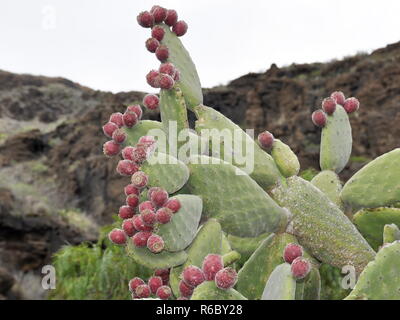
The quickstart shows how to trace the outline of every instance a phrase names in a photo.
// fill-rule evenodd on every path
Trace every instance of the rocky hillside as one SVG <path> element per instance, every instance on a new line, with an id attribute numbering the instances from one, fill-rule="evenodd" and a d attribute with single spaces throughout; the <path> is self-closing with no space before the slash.
<path id="1" fill-rule="evenodd" d="M 0 298 L 40 298 L 46 295 L 40 287 L 40 271 L 42 266 L 48 262 L 53 252 L 64 244 L 95 240 L 99 226 L 111 222 L 113 215 L 123 200 L 121 190 L 128 180 L 115 174 L 115 161 L 106 161 L 102 153 L 102 144 L 106 140 L 101 131 L 101 127 L 111 113 L 124 110 L 125 105 L 141 101 L 144 92 L 113 93 L 96 91 L 62 78 L 50 78 L 14 74 L 0 70 Z M 226 86 L 204 90 L 205 104 L 214 107 L 245 128 L 254 128 L 257 132 L 267 129 L 292 147 L 299 156 L 303 169 L 318 168 L 319 131 L 312 124 L 310 118 L 312 111 L 319 107 L 322 99 L 334 90 L 342 90 L 348 96 L 356 96 L 361 101 L 361 108 L 357 115 L 351 118 L 354 135 L 353 157 L 342 178 L 346 179 L 369 160 L 400 145 L 400 42 L 375 51 L 369 55 L 359 55 L 327 63 L 293 65 L 283 68 L 272 65 L 265 73 L 249 74 L 232 81 Z M 158 119 L 159 115 L 155 112 L 146 112 L 145 118 Z"/>

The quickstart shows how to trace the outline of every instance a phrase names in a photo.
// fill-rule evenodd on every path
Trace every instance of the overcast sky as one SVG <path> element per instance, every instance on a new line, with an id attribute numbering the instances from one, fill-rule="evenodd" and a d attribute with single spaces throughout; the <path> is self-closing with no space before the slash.
<path id="1" fill-rule="evenodd" d="M 273 1 L 263 0 L 229 1 L 208 0 L 204 1 L 174 0 L 166 1 L 123 0 L 0 0 L 0 69 L 20 73 L 64 77 L 95 89 L 117 92 L 134 90 L 151 91 L 144 78 L 149 70 L 158 66 L 156 58 L 144 49 L 144 42 L 149 36 L 149 30 L 138 27 L 135 16 L 142 10 L 149 10 L 154 3 L 177 10 L 180 18 L 185 20 L 189 26 L 188 32 L 182 39 L 197 66 L 203 87 L 210 87 L 226 83 L 230 80 L 247 73 L 264 71 L 273 63 L 282 66 L 293 63 L 322 62 L 361 52 L 367 52 L 400 40 L 400 0 L 361 1 L 351 0 L 277 0 Z"/>

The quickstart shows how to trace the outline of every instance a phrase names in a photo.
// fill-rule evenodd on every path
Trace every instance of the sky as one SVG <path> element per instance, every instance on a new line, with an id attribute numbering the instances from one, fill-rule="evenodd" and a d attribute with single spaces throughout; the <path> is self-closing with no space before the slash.
<path id="1" fill-rule="evenodd" d="M 394 0 L 334 0 L 248 0 L 244 1 L 210 0 L 197 1 L 181 0 L 112 0 L 0 0 L 0 69 L 18 73 L 64 77 L 94 89 L 114 92 L 135 90 L 153 92 L 144 79 L 149 70 L 157 68 L 159 64 L 154 55 L 146 51 L 144 43 L 149 36 L 150 31 L 139 26 L 135 19 L 140 11 L 149 10 L 154 3 L 177 10 L 179 17 L 189 24 L 188 34 L 181 38 L 195 62 L 203 87 L 211 87 L 225 84 L 234 79 L 250 72 L 264 72 L 275 62 L 279 67 L 295 63 L 324 62 L 363 52 L 368 52 L 400 40 L 400 0 Z"/>

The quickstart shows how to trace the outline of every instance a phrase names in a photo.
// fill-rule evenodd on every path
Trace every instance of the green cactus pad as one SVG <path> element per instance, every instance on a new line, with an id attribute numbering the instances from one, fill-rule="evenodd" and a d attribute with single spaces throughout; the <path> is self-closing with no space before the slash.
<path id="1" fill-rule="evenodd" d="M 195 238 L 190 246 L 186 251 L 188 257 L 184 265 L 181 265 L 172 269 L 170 273 L 170 285 L 175 295 L 175 296 L 179 296 L 179 287 L 178 289 L 181 274 L 184 268 L 190 265 L 194 265 L 201 268 L 204 259 L 207 255 L 211 253 L 218 254 L 222 253 L 222 235 L 221 225 L 214 219 L 209 219 L 205 224 L 201 226 Z"/>
<path id="2" fill-rule="evenodd" d="M 168 62 L 170 62 L 180 71 L 180 79 L 178 84 L 184 95 L 188 108 L 196 106 L 203 102 L 202 90 L 199 77 L 195 66 L 188 52 L 183 45 L 180 39 L 171 31 L 169 25 L 161 24 L 165 31 L 165 33 L 161 43 L 167 46 L 169 50 Z"/>
<path id="3" fill-rule="evenodd" d="M 230 244 L 232 249 L 240 253 L 241 257 L 237 264 L 242 267 L 244 264 L 250 257 L 259 246 L 261 242 L 271 235 L 270 233 L 264 233 L 256 237 L 237 237 L 232 235 L 228 235 L 227 238 Z"/>
<path id="4" fill-rule="evenodd" d="M 308 249 L 312 255 L 321 261 L 335 266 L 340 267 L 347 265 L 353 265 L 359 274 L 369 261 L 373 260 L 375 253 L 366 241 L 351 222 L 337 206 L 330 201 L 328 197 L 317 188 L 307 181 L 298 177 L 292 177 L 287 180 L 287 187 L 282 186 L 277 188 L 272 191 L 273 196 L 282 207 L 286 207 L 292 214 L 292 220 L 287 229 L 295 235 L 301 245 Z"/>
<path id="5" fill-rule="evenodd" d="M 396 241 L 396 242 L 389 244 L 384 247 L 377 253 L 374 261 L 371 261 L 360 275 L 355 287 L 346 299 L 347 300 L 400 300 L 400 279 L 399 275 L 400 257 L 400 241 Z"/>
<path id="6" fill-rule="evenodd" d="M 188 166 L 191 173 L 184 190 L 192 194 L 196 194 L 202 197 L 204 207 L 203 216 L 217 219 L 221 224 L 224 231 L 233 235 L 247 237 L 260 235 L 262 233 L 275 231 L 285 225 L 287 218 L 285 210 L 279 207 L 259 185 L 247 175 L 232 165 L 217 159 L 204 156 L 193 156 Z"/>
<path id="7" fill-rule="evenodd" d="M 201 136 L 205 137 L 205 130 L 209 130 L 210 151 L 213 157 L 220 158 L 246 171 L 245 169 L 246 165 L 250 166 L 250 161 L 245 162 L 246 157 L 241 157 L 244 151 L 254 163 L 254 169 L 249 175 L 263 188 L 268 189 L 278 183 L 283 183 L 283 178 L 272 157 L 260 148 L 257 143 L 237 125 L 220 113 L 212 108 L 201 105 L 195 108 L 195 113 L 198 120 L 196 122 L 196 130 Z M 227 149 L 229 145 L 234 146 L 234 142 L 239 140 L 243 142 L 240 144 L 241 148 L 240 152 L 231 147 Z M 221 138 L 222 142 L 217 139 L 218 143 L 212 144 L 213 138 L 217 138 L 226 133 L 226 141 Z M 224 154 L 226 151 L 228 155 L 233 155 L 233 159 L 225 159 Z M 254 147 L 254 155 L 251 155 L 251 151 Z"/>
<path id="8" fill-rule="evenodd" d="M 321 279 L 320 274 L 317 268 L 313 267 L 307 277 L 301 280 L 297 280 L 296 287 L 296 300 L 320 300 L 321 283 Z"/>
<path id="9" fill-rule="evenodd" d="M 349 294 L 351 290 L 349 289 L 344 289 L 342 286 L 342 281 L 344 276 L 345 275 L 341 273 L 341 269 L 332 266 L 324 263 L 319 266 L 319 271 L 321 279 L 321 300 L 341 300 L 345 298 Z"/>
<path id="10" fill-rule="evenodd" d="M 135 126 L 131 128 L 123 127 L 124 132 L 127 134 L 126 142 L 125 140 L 124 145 L 127 146 L 134 146 L 137 144 L 140 137 L 148 135 L 154 135 L 154 132 L 164 132 L 164 128 L 162 123 L 157 121 L 147 120 L 142 120 Z M 153 131 L 153 134 L 151 134 L 151 131 Z"/>
<path id="11" fill-rule="evenodd" d="M 292 151 L 290 147 L 278 139 L 275 139 L 272 148 L 271 154 L 274 160 L 280 171 L 284 177 L 288 177 L 293 176 L 298 174 L 300 169 L 300 164 L 296 154 Z"/>
<path id="12" fill-rule="evenodd" d="M 342 201 L 353 210 L 357 210 L 361 208 L 374 208 L 394 205 L 399 202 L 400 196 L 400 147 L 379 157 L 366 165 L 359 171 L 345 184 L 341 193 Z"/>
<path id="13" fill-rule="evenodd" d="M 174 157 L 173 156 L 158 152 L 153 154 L 141 167 L 141 171 L 145 172 L 149 176 L 148 185 L 150 187 L 162 187 L 170 194 L 174 193 L 182 188 L 189 178 L 189 170 L 187 166 L 182 162 Z"/>
<path id="14" fill-rule="evenodd" d="M 394 224 L 388 224 L 384 226 L 383 239 L 383 243 L 390 243 L 400 239 L 400 229 Z"/>
<path id="15" fill-rule="evenodd" d="M 287 263 L 283 263 L 275 267 L 269 277 L 262 294 L 261 300 L 295 300 L 296 288 L 296 282 L 292 275 L 291 270 L 291 265 Z"/>
<path id="16" fill-rule="evenodd" d="M 196 287 L 190 300 L 248 300 L 237 291 L 233 289 L 224 290 L 217 287 L 214 281 L 206 281 L 197 287 Z"/>
<path id="17" fill-rule="evenodd" d="M 160 225 L 157 233 L 162 237 L 165 243 L 165 248 L 167 251 L 174 252 L 183 250 L 191 243 L 197 231 L 202 211 L 202 200 L 198 196 L 190 195 L 179 195 L 173 198 L 175 198 L 179 200 L 181 204 L 180 210 L 174 214 L 170 222 L 164 225 Z"/>
<path id="18" fill-rule="evenodd" d="M 336 173 L 330 170 L 324 170 L 315 176 L 311 181 L 311 183 L 324 193 L 332 202 L 342 209 L 343 205 L 340 198 L 340 194 L 342 187 L 342 185 L 338 176 Z"/>
<path id="19" fill-rule="evenodd" d="M 327 117 L 327 122 L 325 126 L 322 130 L 320 150 L 320 164 L 321 170 L 331 170 L 337 173 L 340 173 L 346 165 L 350 157 L 352 149 L 352 136 L 351 127 L 347 113 L 341 105 L 337 105 L 336 110 L 333 115 Z"/>
<path id="20" fill-rule="evenodd" d="M 379 246 L 383 244 L 383 233 L 385 225 L 393 223 L 400 227 L 400 208 L 377 208 L 375 209 L 365 209 L 361 210 L 354 215 L 353 221 L 356 226 L 361 233 L 375 250 L 379 249 Z"/>
<path id="21" fill-rule="evenodd" d="M 170 268 L 182 264 L 186 261 L 188 257 L 185 251 L 174 252 L 172 253 L 164 250 L 161 253 L 155 254 L 149 251 L 146 247 L 142 248 L 137 247 L 131 242 L 133 241 L 129 241 L 126 247 L 127 253 L 133 260 L 139 264 L 152 269 L 159 269 Z"/>

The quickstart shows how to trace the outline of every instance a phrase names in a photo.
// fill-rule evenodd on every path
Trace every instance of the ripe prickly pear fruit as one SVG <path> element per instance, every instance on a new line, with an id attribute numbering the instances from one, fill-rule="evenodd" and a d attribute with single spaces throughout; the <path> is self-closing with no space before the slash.
<path id="1" fill-rule="evenodd" d="M 290 243 L 286 245 L 286 246 L 283 253 L 283 257 L 285 261 L 286 262 L 290 264 L 297 258 L 302 256 L 303 254 L 303 248 L 299 245 L 295 243 Z"/>
<path id="2" fill-rule="evenodd" d="M 143 210 L 141 213 L 142 220 L 146 226 L 147 225 L 152 226 L 157 220 L 156 215 L 153 210 L 145 209 L 147 210 Z"/>
<path id="3" fill-rule="evenodd" d="M 185 283 L 191 287 L 196 287 L 205 281 L 205 276 L 202 270 L 196 266 L 191 265 L 191 266 L 186 267 L 183 272 L 182 276 Z"/>
<path id="4" fill-rule="evenodd" d="M 149 195 L 151 203 L 156 207 L 161 207 L 166 203 L 168 199 L 168 195 L 167 191 L 161 188 L 156 188 L 158 189 L 153 189 L 151 193 L 149 191 Z"/>
<path id="5" fill-rule="evenodd" d="M 137 231 L 144 231 L 148 232 L 153 231 L 153 227 L 151 226 L 145 225 L 142 219 L 141 215 L 135 215 L 132 219 L 134 226 Z"/>
<path id="6" fill-rule="evenodd" d="M 127 136 L 125 132 L 121 129 L 118 129 L 113 132 L 112 138 L 115 143 L 121 144 L 126 140 Z"/>
<path id="7" fill-rule="evenodd" d="M 119 174 L 125 176 L 130 176 L 132 175 L 139 170 L 139 168 L 133 161 L 127 160 L 120 160 L 118 164 L 116 169 Z"/>
<path id="8" fill-rule="evenodd" d="M 138 121 L 139 120 L 142 118 L 143 112 L 141 106 L 137 104 L 138 105 L 132 105 L 128 106 L 126 110 L 130 112 L 134 112 L 137 116 Z"/>
<path id="9" fill-rule="evenodd" d="M 141 12 L 137 17 L 137 21 L 139 25 L 145 28 L 151 28 L 154 24 L 154 19 L 153 15 L 149 12 L 147 11 L 143 11 L 145 12 Z"/>
<path id="10" fill-rule="evenodd" d="M 156 5 L 155 6 L 154 5 L 150 11 L 150 13 L 152 13 L 154 18 L 154 22 L 156 23 L 160 23 L 164 21 L 166 19 L 167 15 L 167 9 L 164 8 L 160 6 Z"/>
<path id="11" fill-rule="evenodd" d="M 345 102 L 345 94 L 344 96 L 343 92 L 340 91 L 336 91 L 332 93 L 330 97 L 336 101 L 336 103 L 343 106 Z"/>
<path id="12" fill-rule="evenodd" d="M 359 108 L 359 104 L 360 106 L 359 100 L 356 98 L 352 97 L 347 99 L 346 99 L 343 106 L 347 113 L 350 114 L 356 112 Z"/>
<path id="13" fill-rule="evenodd" d="M 182 280 L 179 283 L 179 290 L 182 297 L 184 297 L 189 298 L 193 293 L 194 289 L 195 288 L 191 287 Z"/>
<path id="14" fill-rule="evenodd" d="M 291 271 L 294 278 L 298 279 L 302 279 L 306 277 L 311 270 L 311 266 L 310 262 L 306 259 L 302 257 L 298 257 L 292 262 L 291 267 Z"/>
<path id="15" fill-rule="evenodd" d="M 157 269 L 154 271 L 154 275 L 156 276 L 160 276 L 163 280 L 163 284 L 166 285 L 168 284 L 169 280 L 170 270 L 168 269 Z"/>
<path id="16" fill-rule="evenodd" d="M 124 192 L 126 196 L 128 196 L 132 194 L 137 195 L 141 194 L 140 193 L 140 190 L 131 184 L 130 184 L 126 186 L 125 185 Z"/>
<path id="17" fill-rule="evenodd" d="M 135 163 L 140 164 L 141 164 L 146 160 L 148 156 L 148 152 L 147 152 L 146 148 L 142 147 L 136 147 L 132 153 L 132 159 Z"/>
<path id="18" fill-rule="evenodd" d="M 132 237 L 133 244 L 137 247 L 145 247 L 147 244 L 148 239 L 151 237 L 152 233 L 148 231 L 141 231 L 137 233 Z"/>
<path id="19" fill-rule="evenodd" d="M 122 113 L 118 112 L 116 113 L 111 114 L 109 121 L 110 122 L 115 123 L 120 129 L 123 125 L 123 121 L 122 117 L 123 117 Z"/>
<path id="20" fill-rule="evenodd" d="M 216 273 L 222 269 L 223 269 L 224 265 L 223 264 L 222 256 L 217 254 L 208 254 L 203 261 L 202 267 L 203 273 L 204 271 L 205 279 L 208 281 L 213 281 L 215 278 Z"/>
<path id="21" fill-rule="evenodd" d="M 124 231 L 120 229 L 114 228 L 109 234 L 108 236 L 110 241 L 118 245 L 123 245 L 125 244 L 127 239 L 126 235 Z"/>
<path id="22" fill-rule="evenodd" d="M 138 118 L 135 112 L 127 111 L 123 114 L 123 122 L 126 127 L 130 128 L 137 124 L 138 120 Z"/>
<path id="23" fill-rule="evenodd" d="M 151 292 L 151 293 L 156 294 L 157 291 L 163 284 L 162 278 L 158 276 L 153 276 L 148 280 L 148 284 L 150 288 Z"/>
<path id="24" fill-rule="evenodd" d="M 158 41 L 162 41 L 163 38 L 165 34 L 165 30 L 160 26 L 154 26 L 151 33 L 152 37 L 158 40 Z"/>
<path id="25" fill-rule="evenodd" d="M 162 286 L 157 290 L 156 295 L 157 297 L 163 300 L 167 300 L 171 297 L 172 293 L 171 288 L 168 286 L 164 286 L 166 285 Z"/>
<path id="26" fill-rule="evenodd" d="M 121 206 L 119 210 L 119 216 L 120 218 L 125 220 L 126 219 L 132 218 L 134 214 L 135 213 L 133 208 L 129 206 L 125 205 L 126 206 Z"/>
<path id="27" fill-rule="evenodd" d="M 176 70 L 175 66 L 171 63 L 170 62 L 166 62 L 166 63 L 161 64 L 159 68 L 159 72 L 163 74 L 167 74 L 174 78 L 176 71 Z"/>
<path id="28" fill-rule="evenodd" d="M 144 188 L 147 185 L 148 181 L 148 177 L 144 172 L 140 171 L 138 171 L 133 174 L 131 178 L 131 183 L 136 187 L 140 189 Z"/>
<path id="29" fill-rule="evenodd" d="M 141 299 L 150 297 L 151 292 L 149 286 L 146 284 L 142 284 L 137 287 L 135 291 L 136 296 Z"/>
<path id="30" fill-rule="evenodd" d="M 131 219 L 126 219 L 122 224 L 122 228 L 128 237 L 132 237 L 136 232 L 136 230 Z"/>
<path id="31" fill-rule="evenodd" d="M 103 146 L 103 152 L 106 156 L 111 157 L 115 156 L 116 154 L 117 156 L 120 151 L 120 145 L 111 140 L 112 141 L 107 141 Z"/>
<path id="32" fill-rule="evenodd" d="M 154 110 L 158 108 L 159 106 L 159 99 L 156 95 L 152 94 L 148 94 L 144 97 L 143 101 L 143 105 L 147 108 L 151 110 Z"/>
<path id="33" fill-rule="evenodd" d="M 165 45 L 159 45 L 156 50 L 155 52 L 157 59 L 161 61 L 161 62 L 165 62 L 168 59 L 169 55 L 169 50 L 167 46 Z"/>
<path id="34" fill-rule="evenodd" d="M 123 159 L 128 160 L 129 160 L 133 161 L 133 159 L 132 155 L 135 148 L 131 146 L 128 146 L 123 149 L 122 150 L 121 154 Z"/>
<path id="35" fill-rule="evenodd" d="M 113 122 L 108 122 L 102 127 L 103 131 L 103 132 L 107 137 L 111 138 L 114 132 L 115 131 L 119 128 L 118 125 Z"/>
<path id="36" fill-rule="evenodd" d="M 134 278 L 129 281 L 129 291 L 131 292 L 135 292 L 136 288 L 140 285 L 146 284 L 145 283 L 141 278 L 137 277 Z"/>
<path id="37" fill-rule="evenodd" d="M 227 267 L 227 268 L 222 269 L 216 273 L 215 278 L 215 282 L 217 287 L 221 289 L 225 289 L 226 290 L 231 288 L 236 284 L 237 280 L 237 275 L 236 271 L 232 268 L 231 267 Z"/>
<path id="38" fill-rule="evenodd" d="M 322 128 L 323 127 L 325 126 L 327 121 L 326 114 L 321 110 L 317 110 L 312 113 L 312 120 L 315 125 Z"/>
<path id="39" fill-rule="evenodd" d="M 155 38 L 150 38 L 146 40 L 145 44 L 146 48 L 149 52 L 154 53 L 158 50 L 157 49 L 160 45 L 159 41 Z"/>
<path id="40" fill-rule="evenodd" d="M 336 108 L 336 100 L 330 97 L 326 98 L 322 101 L 322 108 L 325 113 L 329 115 L 331 115 L 335 112 Z"/>
<path id="41" fill-rule="evenodd" d="M 134 208 L 136 208 L 137 207 L 139 203 L 139 199 L 138 195 L 134 194 L 129 194 L 131 195 L 128 195 L 126 199 L 126 203 L 129 207 Z"/>
<path id="42" fill-rule="evenodd" d="M 263 149 L 271 149 L 274 141 L 274 136 L 268 131 L 264 131 L 258 135 L 258 141 L 260 145 Z"/>
<path id="43" fill-rule="evenodd" d="M 172 89 L 175 83 L 174 79 L 170 76 L 166 74 L 160 74 L 157 81 L 158 81 L 159 87 L 162 89 L 168 90 Z"/>
<path id="44" fill-rule="evenodd" d="M 156 141 L 154 137 L 155 136 L 143 136 L 139 138 L 138 143 L 139 144 L 143 144 L 149 147 L 150 146 L 156 143 Z"/>
<path id="45" fill-rule="evenodd" d="M 174 198 L 170 198 L 164 205 L 164 207 L 169 209 L 174 213 L 178 212 L 181 207 L 181 204 L 179 200 Z"/>
<path id="46" fill-rule="evenodd" d="M 141 213 L 145 210 L 149 210 L 154 211 L 155 209 L 153 205 L 150 201 L 145 201 L 141 203 L 140 202 L 139 208 L 139 212 Z"/>
<path id="47" fill-rule="evenodd" d="M 164 21 L 167 25 L 172 27 L 172 26 L 176 24 L 178 20 L 178 15 L 176 11 L 172 9 L 168 10 L 167 11 L 166 17 Z"/>
<path id="48" fill-rule="evenodd" d="M 148 238 L 147 243 L 147 248 L 153 253 L 159 253 L 162 251 L 163 251 L 165 245 L 164 244 L 164 240 L 159 235 L 153 234 Z"/>
<path id="49" fill-rule="evenodd" d="M 151 70 L 146 76 L 146 80 L 149 85 L 154 88 L 159 88 L 159 72 L 156 70 Z"/>
<path id="50" fill-rule="evenodd" d="M 175 25 L 174 23 L 172 30 L 178 37 L 184 36 L 182 35 L 186 34 L 188 27 L 187 23 L 185 21 L 181 20 L 182 21 L 178 21 Z"/>
<path id="51" fill-rule="evenodd" d="M 155 215 L 156 219 L 156 221 L 162 224 L 166 224 L 166 223 L 170 222 L 171 219 L 173 214 L 171 210 L 170 209 L 163 207 L 165 208 L 161 208 L 158 210 L 157 211 Z"/>

